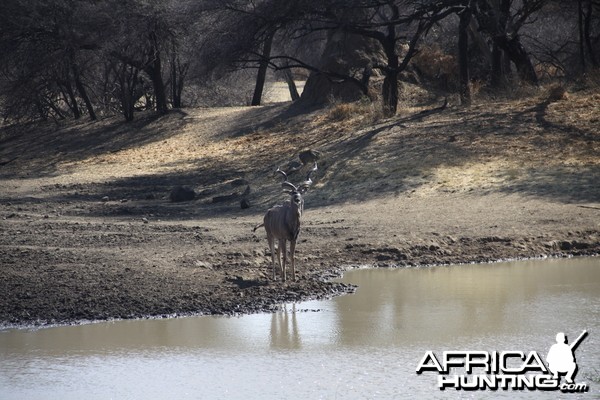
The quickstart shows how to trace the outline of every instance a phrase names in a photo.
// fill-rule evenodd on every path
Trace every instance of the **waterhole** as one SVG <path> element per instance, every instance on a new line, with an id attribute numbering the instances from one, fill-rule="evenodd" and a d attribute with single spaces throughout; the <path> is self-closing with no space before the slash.
<path id="1" fill-rule="evenodd" d="M 0 331 L 0 399 L 150 399 L 157 398 L 248 399 L 463 398 L 531 397 L 556 398 L 557 393 L 503 390 L 470 392 L 438 389 L 436 372 L 415 373 L 417 366 L 427 350 L 439 355 L 444 351 L 537 351 L 544 359 L 558 332 L 564 332 L 572 341 L 585 329 L 589 333 L 576 349 L 575 356 L 579 368 L 576 381 L 588 383 L 588 392 L 568 396 L 572 398 L 597 398 L 600 392 L 600 258 L 574 258 L 457 266 L 397 269 L 362 269 L 347 272 L 342 281 L 359 285 L 357 293 L 328 300 L 282 305 L 282 312 L 231 317 L 206 316 L 172 319 L 124 321 L 38 329 L 12 329 Z"/>

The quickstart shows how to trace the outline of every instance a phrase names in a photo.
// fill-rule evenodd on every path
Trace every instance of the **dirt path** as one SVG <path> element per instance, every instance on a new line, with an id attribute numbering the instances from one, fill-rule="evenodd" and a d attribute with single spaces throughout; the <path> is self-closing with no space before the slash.
<path id="1" fill-rule="evenodd" d="M 283 302 L 350 292 L 352 288 L 326 280 L 350 265 L 395 266 L 484 261 L 510 258 L 599 254 L 600 242 L 600 93 L 583 91 L 555 104 L 533 98 L 519 102 L 498 102 L 466 109 L 450 108 L 441 113 L 417 118 L 420 108 L 405 109 L 396 119 L 374 121 L 368 104 L 298 115 L 284 104 L 256 108 L 194 109 L 157 119 L 149 116 L 127 126 L 113 120 L 60 127 L 42 126 L 0 130 L 0 161 L 6 162 L 0 169 L 0 321 L 7 323 L 43 323 L 197 313 L 226 314 L 270 310 Z M 269 206 L 285 199 L 271 171 L 293 159 L 304 148 L 315 148 L 322 152 L 316 185 L 306 196 L 306 212 L 297 252 L 299 281 L 285 284 L 270 281 L 270 258 L 263 230 L 251 232 Z M 189 185 L 199 194 L 192 202 L 171 203 L 167 194 L 176 185 Z M 242 211 L 238 204 L 247 185 L 251 208 Z M 232 200 L 213 202 L 220 196 L 229 196 Z"/>

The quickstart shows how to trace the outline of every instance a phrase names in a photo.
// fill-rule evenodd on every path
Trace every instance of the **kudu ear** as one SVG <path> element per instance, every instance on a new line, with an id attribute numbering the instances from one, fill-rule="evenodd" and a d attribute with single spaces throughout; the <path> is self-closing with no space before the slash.
<path id="1" fill-rule="evenodd" d="M 307 182 L 305 182 L 299 186 L 299 190 L 298 190 L 300 194 L 304 194 L 307 193 L 310 187 L 310 186 L 305 183 Z"/>

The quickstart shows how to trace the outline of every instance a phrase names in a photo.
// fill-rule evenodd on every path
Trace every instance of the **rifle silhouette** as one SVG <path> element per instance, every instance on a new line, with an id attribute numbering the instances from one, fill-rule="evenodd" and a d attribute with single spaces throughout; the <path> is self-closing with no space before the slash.
<path id="1" fill-rule="evenodd" d="M 571 344 L 570 345 L 571 350 L 574 351 L 575 349 L 580 343 L 587 335 L 588 334 L 587 330 L 583 330 L 583 331 L 575 341 Z"/>

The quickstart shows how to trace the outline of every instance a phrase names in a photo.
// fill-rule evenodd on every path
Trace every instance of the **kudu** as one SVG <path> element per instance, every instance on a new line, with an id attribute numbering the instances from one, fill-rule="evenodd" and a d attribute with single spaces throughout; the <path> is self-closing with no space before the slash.
<path id="1" fill-rule="evenodd" d="M 286 281 L 287 242 L 290 241 L 290 257 L 292 280 L 295 281 L 295 262 L 294 258 L 296 243 L 300 231 L 301 219 L 304 209 L 304 200 L 302 196 L 309 188 L 312 184 L 311 174 L 318 170 L 316 161 L 313 167 L 308 173 L 304 182 L 297 186 L 288 181 L 288 175 L 278 167 L 276 172 L 282 175 L 284 179 L 282 185 L 286 190 L 284 191 L 291 196 L 291 199 L 280 205 L 276 205 L 268 210 L 265 215 L 262 223 L 254 227 L 253 232 L 260 227 L 264 226 L 266 232 L 272 259 L 273 275 L 273 279 L 276 280 L 276 270 L 278 265 L 283 281 Z M 278 240 L 277 256 L 275 252 L 275 240 Z M 283 263 L 280 261 L 283 253 Z M 277 257 L 277 265 L 274 258 Z"/>

